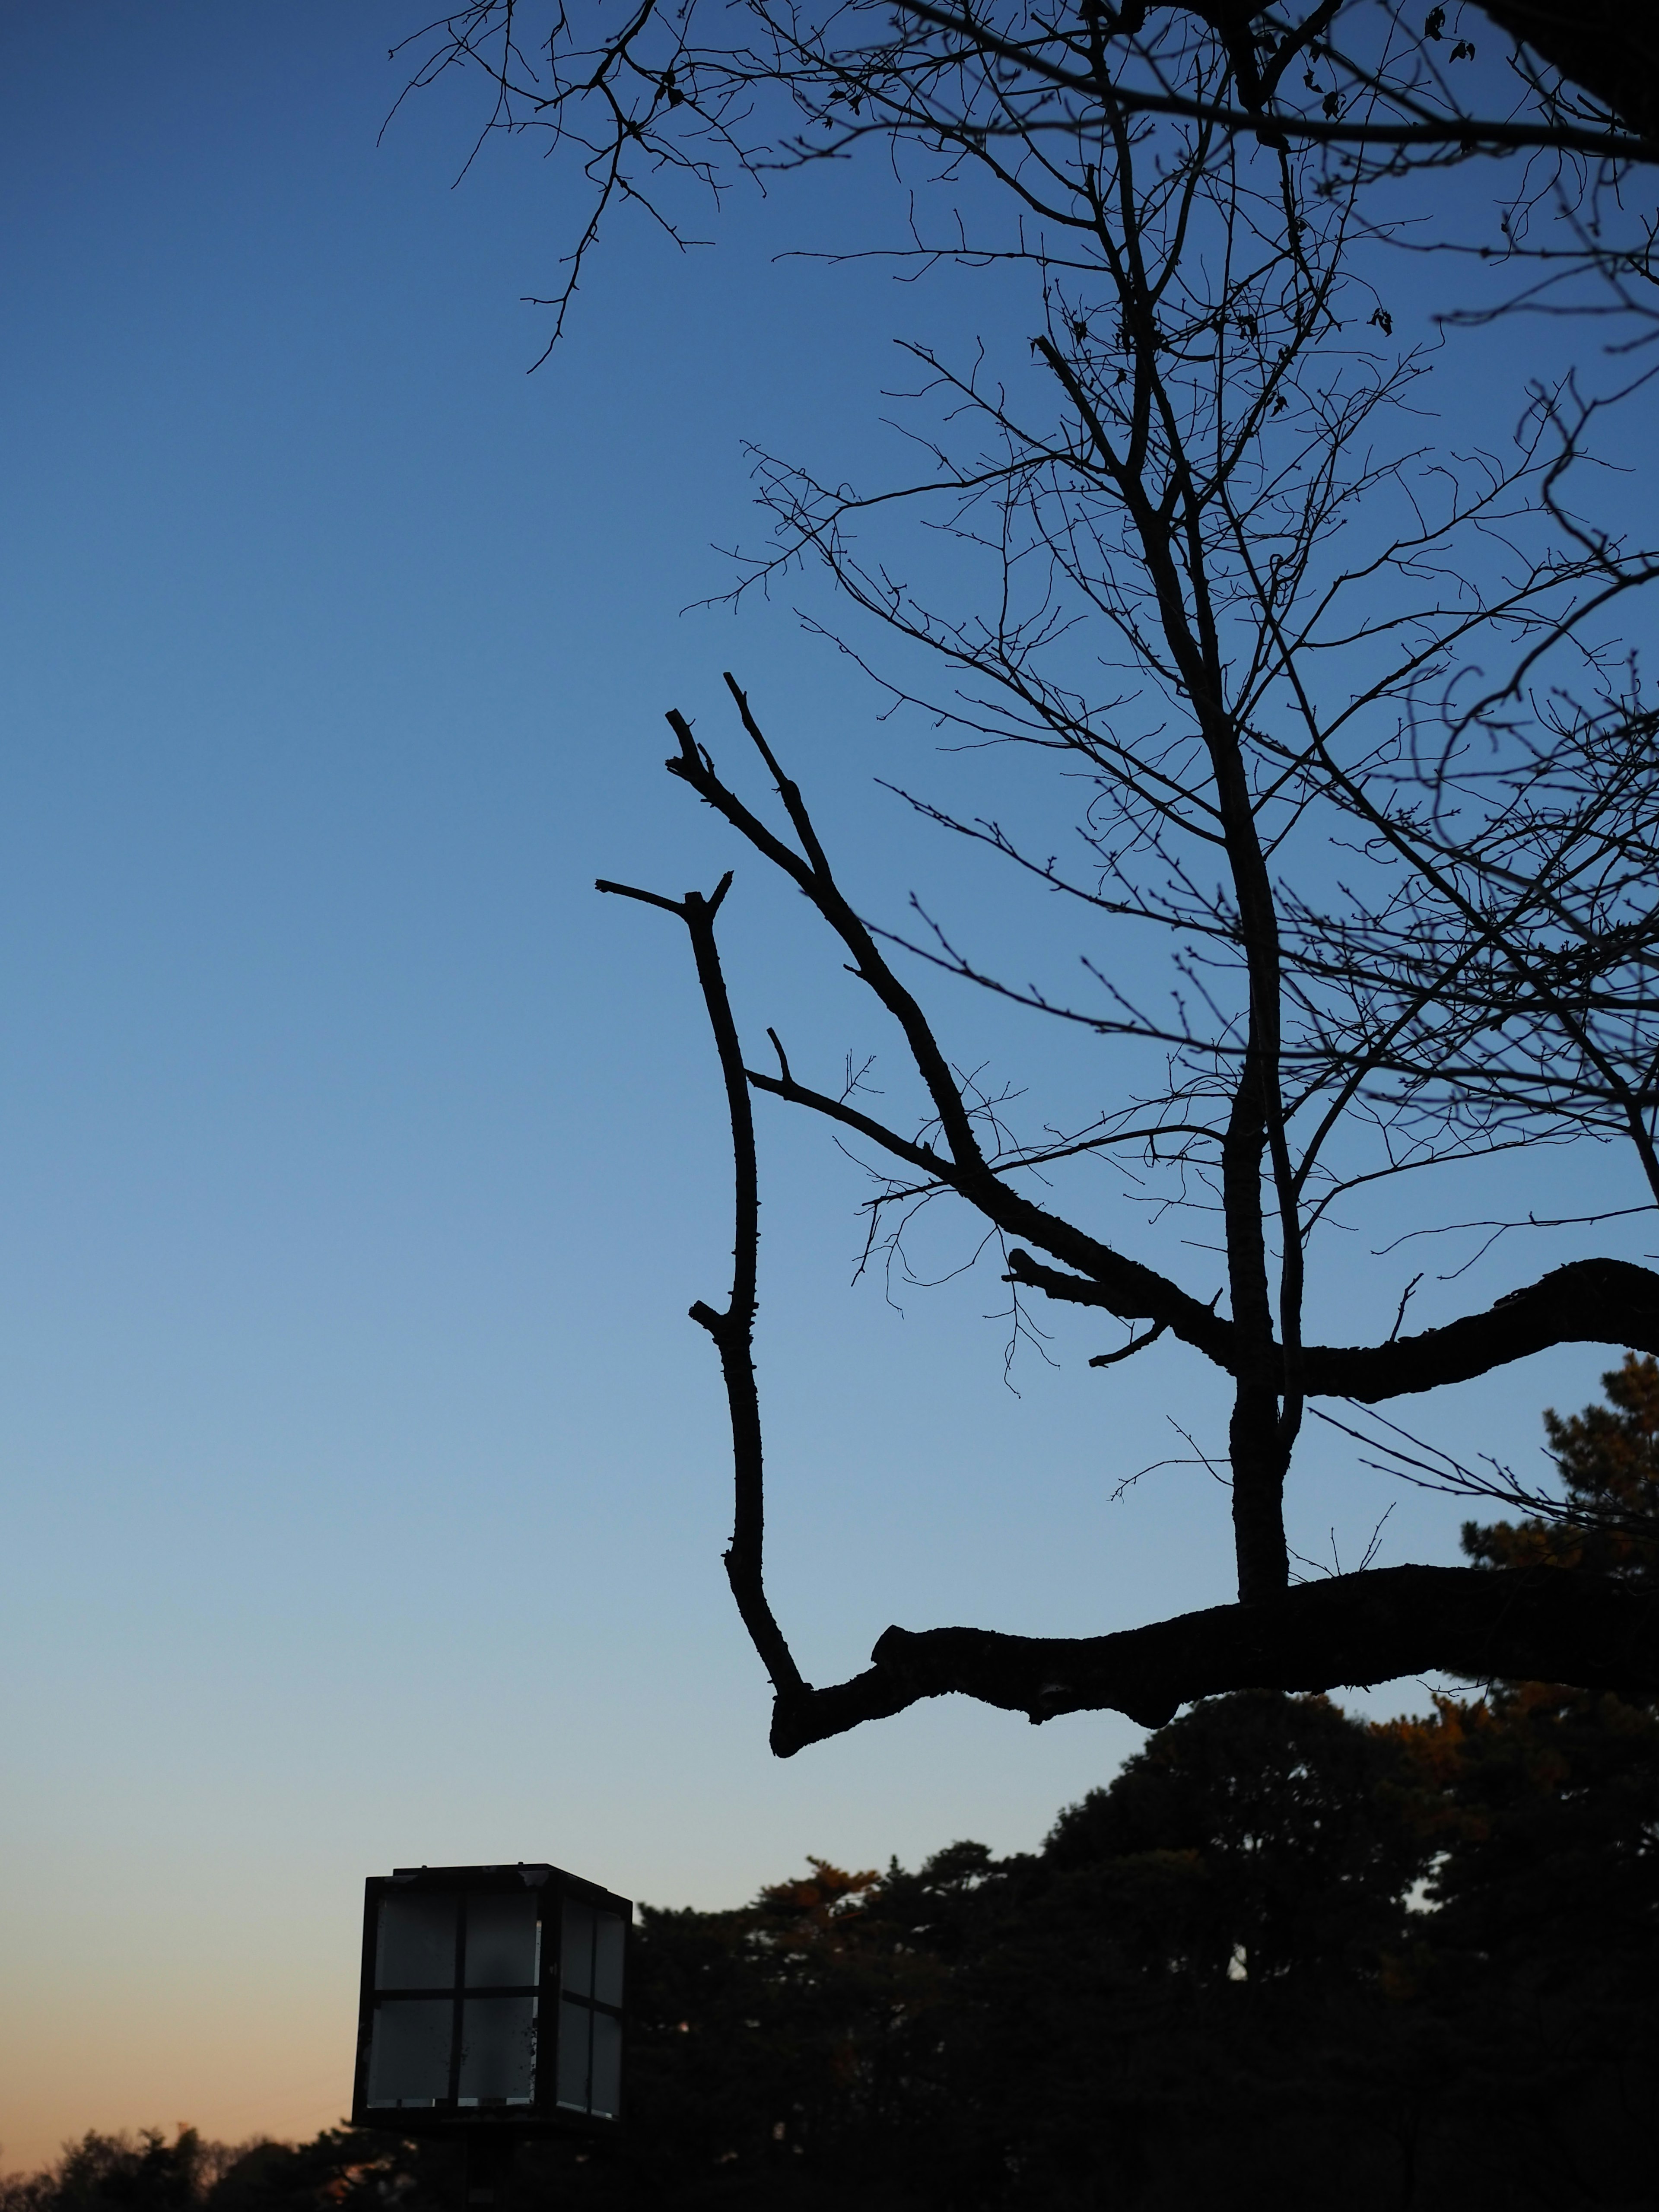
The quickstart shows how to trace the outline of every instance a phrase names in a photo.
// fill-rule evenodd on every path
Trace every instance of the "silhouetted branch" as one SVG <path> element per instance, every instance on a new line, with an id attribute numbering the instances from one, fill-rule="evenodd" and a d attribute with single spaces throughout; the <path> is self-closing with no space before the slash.
<path id="1" fill-rule="evenodd" d="M 1409 123 L 1338 118 L 1265 102 L 1243 107 L 1139 85 L 1121 76 L 1103 83 L 1100 74 L 1066 65 L 1035 42 L 1001 36 L 981 17 L 933 6 L 926 0 L 903 0 L 904 13 L 958 37 L 967 49 L 997 58 L 1076 96 L 1109 103 L 1126 115 L 1162 115 L 1192 121 L 1219 133 L 1252 137 L 1277 147 L 1289 143 L 1341 148 L 1498 153 L 1547 149 L 1620 162 L 1659 162 L 1659 138 L 1639 132 L 1587 125 L 1558 115 L 1533 120 L 1474 113 L 1425 114 Z M 1482 2 L 1483 7 L 1516 36 L 1536 44 L 1533 28 L 1518 28 L 1519 21 L 1566 11 Z M 1194 11 L 1221 25 L 1231 11 L 1195 7 Z M 1598 94 L 1617 110 L 1623 102 L 1598 87 Z M 1249 31 L 1243 31 L 1234 53 L 1248 49 Z M 1601 72 L 1609 85 L 1618 82 L 1615 70 Z M 1249 9 L 1241 16 L 1266 15 L 1266 9 Z M 1649 77 L 1659 76 L 1659 63 L 1649 62 Z"/>
<path id="2" fill-rule="evenodd" d="M 1594 1258 L 1568 1264 L 1500 1298 L 1492 1308 L 1438 1328 L 1370 1346 L 1304 1346 L 1302 1355 L 1307 1393 L 1375 1402 L 1467 1381 L 1556 1345 L 1583 1341 L 1659 1354 L 1659 1274 L 1632 1263 Z M 1010 1279 L 1060 1302 L 1104 1308 L 1125 1318 L 1150 1317 L 1150 1307 L 1125 1316 L 1118 1294 L 1089 1280 L 1044 1267 L 1021 1249 L 1009 1254 Z M 1237 1357 L 1231 1322 L 1212 1316 L 1205 1350 L 1225 1370 Z"/>
<path id="3" fill-rule="evenodd" d="M 1165 1332 L 1166 1324 L 1159 1322 L 1115 1352 L 1092 1356 L 1088 1364 L 1092 1368 L 1103 1368 L 1121 1364 L 1156 1342 Z"/>
<path id="4" fill-rule="evenodd" d="M 957 1627 L 915 1632 L 890 1627 L 873 1647 L 872 1668 L 844 1683 L 778 1698 L 771 1746 L 781 1757 L 930 1697 L 957 1692 L 1041 1722 L 1074 1711 L 1117 1710 L 1147 1728 L 1163 1725 L 1185 1701 L 1245 1687 L 1318 1692 L 1438 1671 L 1481 1681 L 1495 1678 L 1554 1680 L 1645 1696 L 1659 1691 L 1659 1593 L 1603 1576 L 1550 1567 L 1497 1570 L 1403 1565 L 1304 1583 L 1257 1604 L 1223 1606 L 1095 1638 L 1040 1638 Z"/>
<path id="5" fill-rule="evenodd" d="M 709 1333 L 720 1354 L 732 1431 L 734 1488 L 734 1532 L 724 1561 L 739 1614 L 779 1695 L 799 1694 L 805 1685 L 766 1597 L 763 1578 L 764 1489 L 763 1434 L 751 1338 L 757 1304 L 757 1271 L 759 1233 L 757 1167 L 752 1114 L 738 1041 L 718 953 L 714 922 L 733 878 L 728 871 L 708 898 L 692 890 L 680 901 L 600 878 L 595 888 L 675 913 L 687 926 L 706 1007 L 719 1054 L 730 1118 L 734 1171 L 734 1266 L 732 1293 L 724 1313 L 698 1301 L 690 1316 Z"/>

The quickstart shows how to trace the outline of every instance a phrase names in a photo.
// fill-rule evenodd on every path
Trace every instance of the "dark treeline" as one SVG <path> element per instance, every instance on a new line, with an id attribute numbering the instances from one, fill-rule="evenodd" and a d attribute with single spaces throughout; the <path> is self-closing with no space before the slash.
<path id="1" fill-rule="evenodd" d="M 1528 1682 L 1438 1700 L 1431 1717 L 1371 1725 L 1322 1698 L 1250 1692 L 1205 1701 L 1154 1735 L 1111 1784 L 1062 1813 L 1041 1851 L 999 1860 L 976 1843 L 954 1844 L 916 1870 L 846 1872 L 822 1862 L 732 1912 L 645 1909 L 634 1955 L 630 2118 L 624 2148 L 605 2156 L 560 2143 L 525 2148 L 508 2207 L 868 2209 L 868 2212 L 1340 2205 L 1346 2210 L 1652 2207 L 1659 2165 L 1659 1713 L 1652 1704 Z M 0 2187 L 0 2212 L 426 2212 L 459 2208 L 459 2162 L 453 2148 L 339 2130 L 299 2147 L 88 2136 L 51 2170 Z M 1633 1359 L 1607 1379 L 1612 1404 L 1547 1426 L 1572 1513 L 1565 1521 L 1469 1526 L 1464 1548 L 1478 1562 L 1581 1559 L 1659 1590 L 1659 1365 Z"/>

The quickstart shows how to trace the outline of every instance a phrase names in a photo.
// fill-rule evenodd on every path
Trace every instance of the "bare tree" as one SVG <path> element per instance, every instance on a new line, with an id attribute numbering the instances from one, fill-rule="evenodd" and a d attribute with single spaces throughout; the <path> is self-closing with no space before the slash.
<path id="1" fill-rule="evenodd" d="M 1431 1668 L 1659 1688 L 1651 1599 L 1586 1571 L 1402 1566 L 1291 1587 L 1284 1488 L 1313 1401 L 1374 1408 L 1576 1340 L 1659 1350 L 1659 1275 L 1613 1259 L 1576 1262 L 1438 1328 L 1384 1340 L 1346 1347 L 1306 1341 L 1310 1271 L 1326 1265 L 1332 1209 L 1377 1182 L 1442 1182 L 1489 1155 L 1613 1138 L 1631 1157 L 1632 1206 L 1659 1206 L 1656 720 L 1623 640 L 1621 603 L 1659 576 L 1659 554 L 1587 519 L 1577 490 L 1609 397 L 1540 386 L 1504 453 L 1425 450 L 1409 406 L 1426 365 L 1394 344 L 1369 194 L 1403 148 L 1452 157 L 1474 137 L 1522 149 L 1545 139 L 1478 131 L 1441 97 L 1419 41 L 1396 67 L 1394 11 L 1371 9 L 1372 54 L 1321 115 L 1269 104 L 1294 58 L 1309 88 L 1334 59 L 1333 3 L 1290 25 L 1241 8 L 1020 18 L 1021 37 L 913 4 L 886 38 L 858 46 L 859 11 L 822 21 L 749 4 L 759 44 L 726 50 L 724 77 L 646 3 L 581 76 L 556 33 L 545 101 L 561 131 L 597 101 L 598 204 L 570 276 L 641 145 L 713 182 L 717 151 L 753 161 L 738 100 L 772 88 L 842 149 L 869 131 L 921 161 L 957 218 L 954 233 L 915 228 L 905 252 L 1029 272 L 1036 314 L 1029 368 L 915 349 L 922 472 L 864 495 L 772 459 L 760 467 L 777 535 L 741 586 L 813 562 L 893 653 L 878 679 L 975 741 L 1018 747 L 1083 779 L 1088 799 L 1069 862 L 1030 852 L 1002 824 L 911 801 L 1073 908 L 1091 935 L 1083 998 L 1018 983 L 926 915 L 896 933 L 861 917 L 846 896 L 804 798 L 735 682 L 735 714 L 782 811 L 775 823 L 675 712 L 672 772 L 802 893 L 901 1038 L 916 1092 L 909 1120 L 802 1073 L 771 1031 L 773 1066 L 750 1066 L 732 1013 L 715 935 L 730 877 L 706 898 L 601 883 L 685 923 L 725 1079 L 736 1164 L 736 1274 L 726 1309 L 693 1308 L 719 1349 L 732 1412 L 738 1510 L 726 1565 L 738 1605 L 777 1692 L 772 1741 L 781 1753 L 947 1690 L 1042 1717 L 1103 1705 L 1158 1723 L 1189 1697 L 1249 1685 L 1317 1689 Z M 824 1120 L 871 1163 L 872 1241 L 921 1202 L 956 1201 L 997 1238 L 1015 1292 L 1103 1309 L 1131 1328 L 1111 1365 L 1168 1334 L 1230 1380 L 1229 1467 L 1240 1602 L 1087 1640 L 1024 1638 L 963 1628 L 884 1634 L 868 1671 L 831 1688 L 804 1682 L 764 1593 L 763 1429 L 750 1346 L 757 1304 L 756 1091 Z M 1008 1099 L 962 1075 L 908 976 L 932 967 L 1097 1036 L 1112 1055 L 1118 1103 L 1086 1126 L 1020 1138 Z M 1129 1159 L 1174 1209 L 1200 1209 L 1221 1256 L 1218 1279 L 1194 1286 L 1101 1237 L 1065 1177 L 1101 1158 Z M 909 514 L 941 527 L 983 588 L 938 605 L 884 557 L 884 531 Z M 1640 119 L 1574 120 L 1535 69 L 1517 77 L 1555 152 L 1628 160 Z M 1355 1411 L 1338 1413 L 1416 1478 L 1477 1489 L 1489 1480 Z M 451 60 L 495 25 L 501 100 L 519 99 L 510 11 L 478 8 L 446 27 Z M 1127 985 L 1117 945 L 1164 940 L 1171 988 L 1152 1004 Z"/>
<path id="2" fill-rule="evenodd" d="M 1629 308 L 1652 284 L 1656 228 L 1650 198 L 1629 180 L 1659 159 L 1659 31 L 1641 0 L 1439 0 L 1419 13 L 1395 0 L 1322 0 L 1278 9 L 1239 0 L 1096 0 L 1048 9 L 1029 0 L 848 0 L 817 9 L 804 0 L 636 0 L 612 21 L 602 8 L 471 0 L 393 49 L 414 58 L 411 92 L 458 70 L 481 71 L 495 94 L 482 135 L 532 133 L 576 161 L 592 191 L 556 294 L 552 348 L 606 219 L 621 206 L 643 210 L 683 244 L 686 184 L 715 202 L 733 175 L 838 159 L 870 140 L 957 155 L 1007 182 L 1001 152 L 1103 116 L 1176 118 L 1279 153 L 1317 152 L 1327 190 L 1494 157 L 1522 163 L 1504 185 L 1500 240 L 1455 238 L 1443 222 L 1433 245 L 1530 264 L 1548 289 L 1592 268 Z M 1538 210 L 1555 218 L 1542 236 L 1531 234 Z"/>

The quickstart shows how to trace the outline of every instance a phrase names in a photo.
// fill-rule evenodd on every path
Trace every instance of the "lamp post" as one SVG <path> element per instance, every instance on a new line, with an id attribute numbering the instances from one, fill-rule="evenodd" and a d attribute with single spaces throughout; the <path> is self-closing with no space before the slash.
<path id="1" fill-rule="evenodd" d="M 367 1881 L 353 2124 L 463 2136 L 467 2149 L 467 2203 L 490 2206 L 520 2136 L 535 2131 L 613 2136 L 622 2126 L 629 1900 L 544 1863 L 506 1866 L 406 1869 Z"/>

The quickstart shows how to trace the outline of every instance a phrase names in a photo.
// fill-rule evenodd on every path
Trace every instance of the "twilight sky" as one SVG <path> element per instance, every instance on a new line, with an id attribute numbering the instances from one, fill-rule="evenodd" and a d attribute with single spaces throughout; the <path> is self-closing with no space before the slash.
<path id="1" fill-rule="evenodd" d="M 420 16 L 396 0 L 0 10 L 4 536 L 0 547 L 0 934 L 6 1048 L 0 1092 L 1 1978 L 0 2166 L 29 2166 L 80 2130 L 189 2119 L 222 2137 L 313 2130 L 347 2103 L 362 1876 L 400 1863 L 547 1857 L 653 1903 L 733 1903 L 817 1853 L 863 1866 L 968 1837 L 1024 1848 L 1139 1741 L 1111 1716 L 1043 1727 L 943 1702 L 779 1765 L 765 1750 L 766 1685 L 732 1613 L 719 1560 L 729 1516 L 722 1400 L 690 1300 L 724 1297 L 730 1233 L 720 1102 L 683 940 L 667 919 L 595 898 L 593 876 L 705 889 L 736 854 L 659 769 L 676 705 L 735 766 L 718 672 L 735 668 L 813 799 L 866 907 L 899 918 L 911 885 L 981 915 L 1003 891 L 874 787 L 1006 771 L 946 761 L 775 598 L 740 612 L 681 612 L 729 579 L 720 547 L 751 536 L 746 439 L 842 468 L 870 458 L 896 332 L 970 333 L 970 294 L 780 258 L 887 189 L 852 172 L 732 204 L 715 251 L 678 256 L 643 228 L 617 227 L 560 356 L 532 376 L 561 229 L 550 175 L 524 149 L 491 149 L 457 190 L 473 97 L 417 101 L 375 143 L 402 79 L 386 52 Z M 889 1621 L 1087 1633 L 1231 1596 L 1225 1499 L 1201 1470 L 1114 1484 L 1218 1424 L 1212 1387 L 1176 1352 L 1091 1375 L 1101 1329 L 1058 1323 L 1053 1370 L 1027 1358 L 1004 1386 L 994 1268 L 890 1304 L 854 1273 L 861 1182 L 819 1136 L 765 1115 L 763 1358 L 772 1460 L 773 1591 L 809 1676 L 850 1674 Z M 794 908 L 741 861 L 726 940 L 742 1012 L 805 1042 L 821 1073 L 884 1040 Z M 1440 1438 L 1532 1462 L 1540 1406 L 1584 1403 L 1607 1354 L 1554 1354 L 1434 1408 Z M 1315 1438 L 1292 1503 L 1294 1542 L 1352 1565 L 1393 1492 Z M 1088 1057 L 944 985 L 937 1000 L 958 1056 L 1007 1060 L 1084 1098 Z M 1386 1528 L 1382 1561 L 1455 1556 L 1456 1504 L 1406 1492 Z M 1425 1322 L 1581 1249 L 1564 1240 L 1492 1255 Z M 1635 1200 L 1615 1170 L 1585 1170 L 1580 1194 Z"/>

